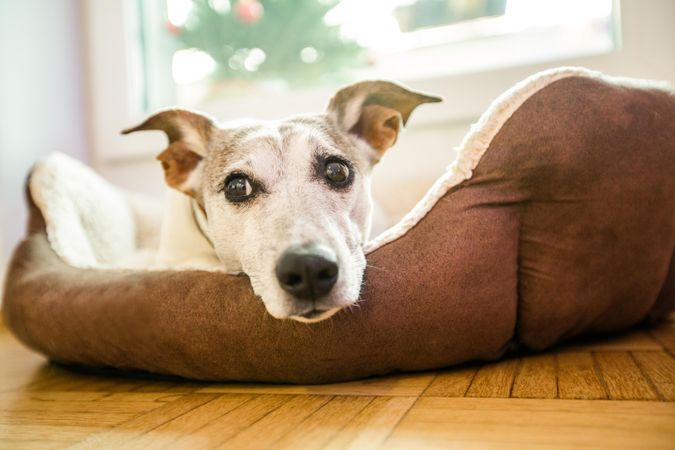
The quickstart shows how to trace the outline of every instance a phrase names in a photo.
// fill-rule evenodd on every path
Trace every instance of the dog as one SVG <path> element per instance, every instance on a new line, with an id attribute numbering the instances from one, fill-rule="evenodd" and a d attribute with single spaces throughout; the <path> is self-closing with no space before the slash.
<path id="1" fill-rule="evenodd" d="M 302 322 L 319 322 L 358 301 L 367 261 L 362 248 L 370 234 L 373 205 L 370 188 L 370 177 L 374 166 L 395 142 L 414 109 L 422 104 L 442 101 L 440 97 L 417 92 L 389 81 L 363 81 L 342 88 L 331 99 L 325 113 L 301 115 L 278 121 L 247 120 L 221 124 L 203 114 L 183 109 L 171 109 L 158 112 L 138 126 L 124 130 L 123 134 L 144 130 L 160 130 L 166 133 L 170 145 L 157 156 L 163 168 L 166 182 L 173 190 L 162 227 L 158 263 L 170 266 L 192 262 L 196 265 L 218 265 L 228 273 L 248 275 L 254 292 L 262 299 L 268 313 L 277 319 L 291 319 Z"/>

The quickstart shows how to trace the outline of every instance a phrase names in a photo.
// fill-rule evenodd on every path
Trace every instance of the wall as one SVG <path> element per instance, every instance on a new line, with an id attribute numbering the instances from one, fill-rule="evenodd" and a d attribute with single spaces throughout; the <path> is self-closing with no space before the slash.
<path id="1" fill-rule="evenodd" d="M 80 28 L 80 6 L 78 0 L 0 0 L 0 127 L 0 272 L 13 248 L 24 233 L 26 217 L 23 192 L 24 179 L 34 161 L 53 151 L 68 153 L 82 160 L 89 160 L 86 143 L 87 127 L 84 108 L 84 95 L 85 91 Z"/>

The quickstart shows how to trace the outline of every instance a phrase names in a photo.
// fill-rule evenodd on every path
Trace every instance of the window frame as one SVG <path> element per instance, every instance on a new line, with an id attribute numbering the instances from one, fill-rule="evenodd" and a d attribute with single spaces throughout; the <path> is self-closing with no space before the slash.
<path id="1" fill-rule="evenodd" d="M 442 95 L 447 100 L 437 108 L 421 109 L 416 116 L 416 124 L 439 125 L 445 123 L 457 123 L 475 120 L 492 100 L 510 86 L 537 71 L 556 66 L 583 66 L 611 74 L 646 78 L 659 77 L 673 82 L 673 63 L 662 56 L 675 53 L 675 38 L 651 42 L 645 38 L 645 27 L 650 27 L 650 32 L 668 37 L 673 35 L 672 29 L 664 19 L 662 9 L 675 9 L 668 0 L 654 0 L 647 9 L 639 0 L 615 0 L 613 10 L 617 36 L 615 49 L 608 53 L 506 67 L 480 72 L 455 74 L 405 81 L 417 89 Z M 85 26 L 91 121 L 92 160 L 95 167 L 146 160 L 154 156 L 164 143 L 162 133 L 139 133 L 122 137 L 118 131 L 141 121 L 146 114 L 141 99 L 142 79 L 134 70 L 139 66 L 141 56 L 127 30 L 137 19 L 135 0 L 112 2 L 101 0 L 83 2 Z M 317 87 L 280 94 L 273 103 L 265 96 L 234 98 L 214 113 L 221 120 L 242 117 L 278 118 L 305 111 L 315 111 L 325 105 L 334 91 L 330 88 Z"/>

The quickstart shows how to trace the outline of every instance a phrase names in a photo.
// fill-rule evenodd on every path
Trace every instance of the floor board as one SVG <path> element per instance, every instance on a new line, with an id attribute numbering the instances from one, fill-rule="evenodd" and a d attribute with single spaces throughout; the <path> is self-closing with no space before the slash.
<path id="1" fill-rule="evenodd" d="M 484 448 L 498 445 L 502 448 L 641 448 L 645 449 L 672 448 L 675 444 L 675 403 L 651 403 L 648 413 L 643 402 L 622 402 L 595 400 L 552 400 L 492 399 L 423 397 L 398 425 L 383 445 L 384 449 L 446 448 L 453 446 L 471 448 Z"/>
<path id="2" fill-rule="evenodd" d="M 671 323 L 652 330 L 639 330 L 607 339 L 579 342 L 539 354 L 521 354 L 493 363 L 474 363 L 432 372 L 394 375 L 344 383 L 316 386 L 261 385 L 237 383 L 203 383 L 117 377 L 78 373 L 51 364 L 21 346 L 4 328 L 0 332 L 0 449 L 97 449 L 102 448 L 165 449 L 254 448 L 307 449 L 513 448 L 626 448 L 675 449 L 675 326 Z"/>
<path id="3" fill-rule="evenodd" d="M 559 397 L 563 399 L 606 399 L 608 396 L 600 376 L 594 364 L 593 355 L 589 352 L 565 352 L 556 355 L 557 363 L 557 378 Z"/>

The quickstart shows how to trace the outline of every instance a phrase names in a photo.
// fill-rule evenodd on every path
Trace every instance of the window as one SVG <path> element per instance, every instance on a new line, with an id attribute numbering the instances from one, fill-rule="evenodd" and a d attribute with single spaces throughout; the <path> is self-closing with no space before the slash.
<path id="1" fill-rule="evenodd" d="M 672 23 L 673 1 L 661 0 L 649 8 L 633 0 L 257 0 L 263 8 L 261 19 L 249 0 L 125 0 L 117 2 L 83 2 L 91 110 L 90 134 L 95 164 L 102 170 L 115 170 L 144 161 L 148 164 L 163 141 L 161 134 L 146 133 L 121 137 L 119 130 L 138 122 L 158 108 L 177 105 L 205 111 L 222 120 L 244 117 L 275 119 L 303 112 L 320 111 L 338 86 L 358 79 L 379 77 L 397 80 L 445 97 L 448 101 L 419 111 L 415 118 L 415 130 L 444 127 L 465 131 L 495 96 L 532 73 L 548 68 L 565 65 L 583 66 L 612 74 L 646 78 L 671 79 L 672 59 L 662 57 L 673 52 Z M 175 28 L 187 26 L 197 5 L 206 4 L 222 15 L 243 3 L 250 7 L 242 16 L 260 25 L 276 11 L 270 4 L 285 5 L 295 21 L 304 18 L 302 4 L 327 8 L 322 19 L 311 22 L 337 28 L 337 36 L 355 41 L 361 50 L 352 62 L 347 51 L 333 68 L 297 77 L 261 70 L 262 64 L 288 51 L 288 42 L 294 42 L 297 58 L 310 66 L 322 58 L 322 48 L 307 25 L 280 26 L 281 32 L 267 34 L 274 38 L 272 50 L 246 44 L 248 49 L 260 48 L 265 54 L 263 63 L 259 51 L 240 55 L 250 67 L 260 66 L 248 76 L 221 77 L 216 60 L 201 49 L 178 39 Z M 308 44 L 298 39 L 303 36 L 313 38 Z"/>
<path id="2" fill-rule="evenodd" d="M 347 82 L 355 79 L 381 77 L 407 81 L 479 72 L 501 68 L 611 52 L 617 45 L 614 4 L 611 0 L 245 0 L 136 0 L 136 70 L 140 86 L 138 103 L 146 111 L 177 104 L 223 114 L 223 103 L 242 97 L 250 98 Z"/>

